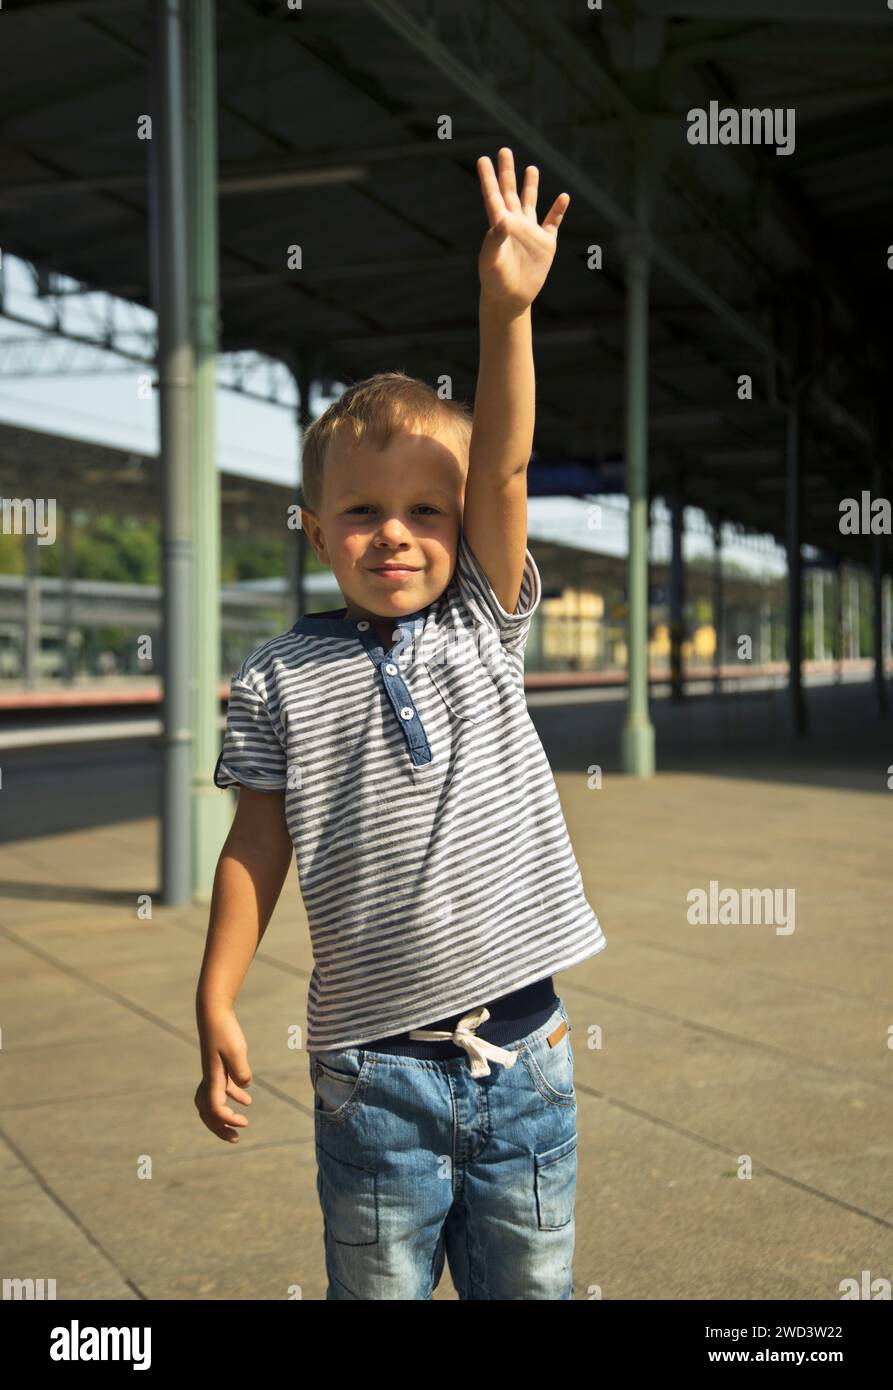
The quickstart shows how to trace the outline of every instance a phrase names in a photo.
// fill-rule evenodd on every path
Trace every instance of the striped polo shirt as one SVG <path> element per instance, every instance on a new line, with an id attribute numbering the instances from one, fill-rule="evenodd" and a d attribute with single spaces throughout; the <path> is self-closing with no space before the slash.
<path id="1" fill-rule="evenodd" d="M 461 529 L 456 566 L 448 588 L 428 606 L 395 621 L 393 644 L 385 651 L 371 622 L 347 618 L 345 609 L 305 615 L 287 632 L 268 640 L 249 655 L 232 678 L 223 746 L 214 771 L 215 785 L 282 791 L 315 963 L 308 988 L 307 1049 L 335 1050 L 402 1033 L 543 980 L 599 952 L 607 945 L 595 912 L 588 902 L 547 757 L 526 707 L 523 656 L 533 615 L 542 600 L 541 578 L 528 548 L 517 611 L 504 611 Z"/>

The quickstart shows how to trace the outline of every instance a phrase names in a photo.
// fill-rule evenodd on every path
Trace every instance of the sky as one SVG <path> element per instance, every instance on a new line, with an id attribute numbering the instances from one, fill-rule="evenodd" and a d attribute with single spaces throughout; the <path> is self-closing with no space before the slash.
<path id="1" fill-rule="evenodd" d="M 73 295 L 64 300 L 64 330 L 89 340 L 83 344 L 42 332 L 41 325 L 53 325 L 56 299 L 37 298 L 27 264 L 10 255 L 2 255 L 5 316 L 0 316 L 0 421 L 150 454 L 160 449 L 157 392 L 140 393 L 139 380 L 151 370 L 148 366 L 91 345 L 101 341 L 109 321 L 115 324 L 118 340 L 135 351 L 148 352 L 154 340 L 155 314 L 148 309 L 99 293 Z M 222 356 L 218 364 L 217 417 L 217 460 L 222 470 L 292 486 L 299 449 L 295 390 L 291 375 L 279 364 L 255 357 L 256 371 L 247 378 L 251 389 L 268 392 L 272 380 L 284 405 L 255 400 L 222 385 L 232 379 L 233 358 Z M 626 554 L 626 498 L 613 496 L 592 501 L 561 496 L 529 499 L 528 527 L 531 543 L 548 540 L 611 555 Z M 762 579 L 785 574 L 784 551 L 768 539 L 759 549 L 726 535 L 724 554 Z M 689 507 L 686 511 L 685 560 L 712 555 L 712 542 L 702 513 Z M 669 556 L 670 532 L 665 507 L 655 507 L 651 538 L 651 557 L 661 560 Z M 311 414 L 321 413 L 331 398 L 311 397 Z M 77 282 L 54 276 L 53 289 L 77 289 Z"/>

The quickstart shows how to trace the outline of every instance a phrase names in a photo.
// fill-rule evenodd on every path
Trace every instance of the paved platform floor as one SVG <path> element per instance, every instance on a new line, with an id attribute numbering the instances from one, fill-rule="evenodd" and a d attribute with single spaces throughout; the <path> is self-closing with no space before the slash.
<path id="1" fill-rule="evenodd" d="M 797 746 L 786 732 L 784 696 L 776 693 L 653 705 L 662 772 L 641 782 L 616 772 L 622 704 L 536 695 L 529 704 L 552 762 L 586 887 L 608 938 L 608 950 L 555 980 L 572 1016 L 578 1104 L 579 1162 L 575 1288 L 582 1299 L 838 1299 L 844 1278 L 893 1278 L 893 901 L 892 722 L 877 719 L 870 685 L 808 691 L 814 734 Z M 223 1145 L 200 1124 L 192 1100 L 200 1076 L 193 997 L 207 923 L 207 909 L 156 907 L 151 922 L 136 919 L 136 895 L 157 892 L 158 766 L 150 748 L 97 747 L 4 756 L 0 864 L 0 1182 L 4 1193 L 0 1277 L 55 1279 L 57 1298 L 240 1299 L 324 1298 L 322 1223 L 315 1187 L 312 1099 L 305 1054 L 286 1047 L 286 1023 L 303 1024 L 311 959 L 304 915 L 293 871 L 237 1004 L 255 1077 L 249 1127 L 238 1146 Z M 687 894 L 713 880 L 722 888 L 795 890 L 795 930 L 782 935 L 771 925 L 691 925 Z M 447 1270 L 434 1297 L 456 1298 Z M 604 768 L 601 789 L 586 785 L 591 765 Z M 152 1180 L 138 1176 L 148 1156 Z"/>

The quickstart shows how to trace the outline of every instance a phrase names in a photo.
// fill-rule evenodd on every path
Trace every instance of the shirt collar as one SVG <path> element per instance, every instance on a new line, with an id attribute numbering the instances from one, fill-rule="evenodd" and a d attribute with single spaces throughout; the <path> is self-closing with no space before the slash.
<path id="1" fill-rule="evenodd" d="M 313 637 L 339 638 L 346 641 L 359 641 L 371 653 L 377 649 L 383 656 L 384 650 L 376 628 L 370 620 L 347 618 L 345 608 L 303 615 L 292 627 L 292 632 Z M 424 628 L 427 616 L 433 605 L 429 605 L 394 621 L 394 630 L 402 629 L 403 637 L 399 632 L 392 646 L 406 640 L 415 640 L 420 636 Z"/>

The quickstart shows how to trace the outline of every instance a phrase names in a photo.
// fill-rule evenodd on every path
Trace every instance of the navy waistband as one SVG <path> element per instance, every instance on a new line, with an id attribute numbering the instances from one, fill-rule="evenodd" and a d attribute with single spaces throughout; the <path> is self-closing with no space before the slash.
<path id="1" fill-rule="evenodd" d="M 550 976 L 486 1003 L 490 1016 L 475 1030 L 476 1035 L 498 1046 L 512 1043 L 541 1027 L 556 1009 L 558 999 L 553 986 L 553 980 Z M 467 1051 L 451 1041 L 410 1040 L 408 1031 L 360 1044 L 361 1049 L 432 1060 L 468 1056 Z M 476 1005 L 470 1006 L 444 1019 L 417 1026 L 424 1030 L 453 1031 L 464 1014 Z"/>

